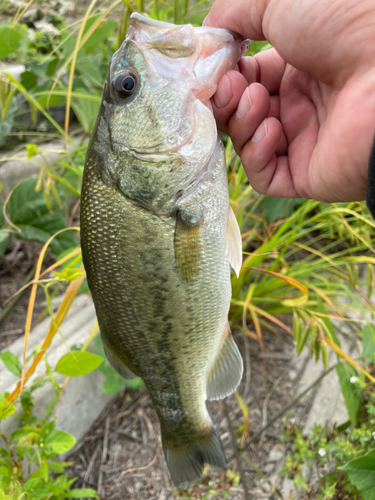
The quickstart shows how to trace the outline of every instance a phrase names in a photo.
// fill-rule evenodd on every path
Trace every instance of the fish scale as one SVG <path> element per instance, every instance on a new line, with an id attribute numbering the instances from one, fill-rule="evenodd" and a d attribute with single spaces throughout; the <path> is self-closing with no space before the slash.
<path id="1" fill-rule="evenodd" d="M 238 273 L 241 263 L 241 235 L 229 202 L 224 149 L 207 102 L 221 74 L 233 67 L 248 45 L 245 41 L 225 31 L 208 28 L 179 27 L 132 14 L 128 38 L 113 58 L 104 91 L 98 119 L 89 145 L 83 179 L 81 203 L 81 233 L 82 255 L 97 314 L 104 349 L 110 363 L 125 378 L 140 376 L 144 382 L 160 421 L 163 447 L 171 477 L 177 486 L 183 487 L 198 479 L 206 462 L 224 468 L 226 461 L 220 438 L 206 409 L 205 401 L 208 393 L 212 400 L 227 396 L 237 387 L 242 375 L 242 360 L 231 335 L 227 319 L 231 297 L 230 264 Z M 121 85 L 122 79 L 130 76 L 135 83 L 129 94 Z M 201 64 L 201 57 L 206 57 L 206 66 Z M 201 101 L 193 93 L 198 91 Z"/>

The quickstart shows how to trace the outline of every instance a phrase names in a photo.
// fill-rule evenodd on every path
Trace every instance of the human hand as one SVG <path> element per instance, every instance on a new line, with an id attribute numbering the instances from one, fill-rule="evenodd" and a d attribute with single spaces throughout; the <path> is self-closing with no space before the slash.
<path id="1" fill-rule="evenodd" d="M 375 130 L 375 8 L 372 0 L 299 0 L 216 0 L 203 25 L 227 28 L 253 40 L 267 40 L 275 47 L 251 57 L 244 57 L 239 63 L 239 71 L 230 71 L 221 80 L 213 100 L 213 108 L 219 129 L 231 136 L 235 150 L 240 156 L 250 182 L 256 191 L 269 196 L 310 198 L 327 202 L 363 200 L 366 193 L 368 160 Z"/>

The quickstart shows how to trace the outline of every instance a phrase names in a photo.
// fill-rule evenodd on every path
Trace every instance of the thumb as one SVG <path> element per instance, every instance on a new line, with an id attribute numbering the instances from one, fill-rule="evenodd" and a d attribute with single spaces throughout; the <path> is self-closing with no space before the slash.
<path id="1" fill-rule="evenodd" d="M 266 38 L 263 32 L 262 26 L 267 7 L 270 0 L 216 0 L 211 8 L 209 13 L 203 21 L 203 26 L 209 26 L 228 29 L 253 40 L 265 40 Z"/>

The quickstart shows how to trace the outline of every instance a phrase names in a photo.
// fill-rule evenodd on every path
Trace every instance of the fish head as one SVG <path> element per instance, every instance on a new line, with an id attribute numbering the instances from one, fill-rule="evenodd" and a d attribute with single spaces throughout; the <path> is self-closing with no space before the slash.
<path id="1" fill-rule="evenodd" d="M 193 136 L 197 110 L 195 104 L 198 100 L 208 112 L 210 108 L 210 99 L 216 90 L 218 82 L 225 72 L 234 67 L 249 45 L 248 41 L 235 34 L 223 29 L 204 27 L 195 28 L 191 25 L 178 25 L 157 21 L 135 13 L 131 15 L 128 34 L 124 42 L 112 58 L 103 97 L 105 116 L 113 149 L 119 152 L 126 150 L 138 153 L 156 154 L 179 150 Z"/>

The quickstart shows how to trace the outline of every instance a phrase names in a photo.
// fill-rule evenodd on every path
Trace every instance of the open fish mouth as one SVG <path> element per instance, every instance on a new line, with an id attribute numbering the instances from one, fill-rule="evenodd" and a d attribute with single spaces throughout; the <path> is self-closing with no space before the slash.
<path id="1" fill-rule="evenodd" d="M 169 23 L 148 18 L 137 13 L 133 13 L 130 17 L 130 24 L 127 39 L 133 41 L 141 52 L 146 62 L 148 74 L 157 75 L 161 79 L 179 81 L 182 86 L 187 85 L 197 99 L 206 104 L 215 92 L 220 79 L 229 69 L 234 67 L 243 54 L 247 51 L 250 45 L 250 41 L 235 33 L 224 29 L 205 27 L 194 27 L 190 24 L 177 26 Z"/>

